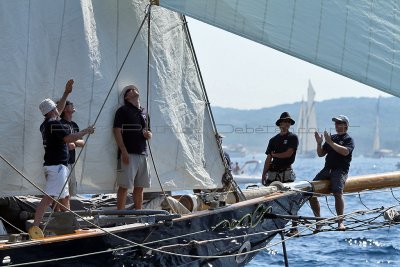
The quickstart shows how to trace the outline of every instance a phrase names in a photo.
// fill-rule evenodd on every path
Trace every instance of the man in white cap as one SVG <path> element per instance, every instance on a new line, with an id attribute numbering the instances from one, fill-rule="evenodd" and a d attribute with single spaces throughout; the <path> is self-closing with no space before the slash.
<path id="1" fill-rule="evenodd" d="M 44 171 L 46 178 L 46 192 L 36 209 L 34 220 L 34 227 L 38 227 L 43 217 L 45 211 L 53 202 L 52 197 L 58 198 L 60 196 L 59 202 L 67 208 L 69 209 L 69 193 L 67 180 L 68 178 L 68 163 L 69 157 L 67 144 L 74 142 L 81 138 L 85 135 L 94 132 L 94 127 L 91 126 L 79 132 L 70 134 L 70 130 L 61 123 L 59 119 L 59 115 L 64 109 L 67 97 L 72 91 L 74 81 L 71 79 L 66 84 L 64 93 L 57 105 L 50 99 L 45 99 L 40 103 L 39 108 L 45 119 L 40 128 L 42 135 L 45 152 L 44 157 Z M 62 206 L 61 209 L 66 210 Z"/>
<path id="2" fill-rule="evenodd" d="M 315 137 L 317 144 L 317 153 L 320 158 L 326 156 L 324 168 L 318 173 L 314 179 L 314 181 L 323 180 L 330 180 L 331 184 L 331 192 L 333 193 L 335 200 L 335 205 L 337 216 L 341 216 L 344 214 L 344 206 L 343 191 L 348 174 L 349 169 L 352 158 L 352 153 L 354 149 L 354 141 L 347 133 L 349 125 L 349 120 L 347 116 L 343 115 L 340 115 L 331 119 L 335 124 L 335 129 L 338 134 L 331 135 L 326 131 L 321 135 L 317 132 L 315 132 Z M 316 217 L 320 217 L 320 207 L 319 202 L 316 196 L 312 196 L 310 200 L 311 207 Z M 337 221 L 338 223 L 338 230 L 344 231 L 345 229 L 342 216 Z M 315 232 L 320 231 L 321 226 L 317 224 Z M 322 146 L 323 138 L 325 138 L 325 142 Z"/>
<path id="3" fill-rule="evenodd" d="M 128 189 L 133 188 L 133 198 L 135 209 L 142 209 L 143 197 L 143 189 L 150 187 L 150 169 L 148 161 L 148 151 L 147 142 L 152 136 L 148 114 L 140 104 L 139 96 L 140 94 L 138 88 L 133 85 L 128 85 L 121 91 L 121 99 L 125 103 L 116 112 L 113 127 L 114 136 L 120 152 L 121 160 L 122 175 L 118 176 L 117 207 L 120 210 L 125 209 L 126 200 Z"/>

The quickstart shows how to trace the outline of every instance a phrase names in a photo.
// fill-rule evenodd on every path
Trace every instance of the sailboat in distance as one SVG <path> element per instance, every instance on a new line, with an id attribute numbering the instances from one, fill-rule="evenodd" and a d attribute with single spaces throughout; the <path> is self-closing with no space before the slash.
<path id="1" fill-rule="evenodd" d="M 317 124 L 314 99 L 315 97 L 315 91 L 310 80 L 309 81 L 308 86 L 308 90 L 307 101 L 302 100 L 300 108 L 298 123 L 297 133 L 299 140 L 299 146 L 298 150 L 297 155 L 301 157 L 311 158 L 315 157 L 316 153 L 316 142 L 314 137 L 314 133 L 317 129 Z"/>
<path id="2" fill-rule="evenodd" d="M 371 157 L 376 158 L 391 157 L 395 156 L 395 155 L 393 151 L 394 150 L 381 148 L 380 135 L 380 99 L 381 98 L 379 95 L 376 107 L 375 133 L 373 145 L 372 150 Z"/>

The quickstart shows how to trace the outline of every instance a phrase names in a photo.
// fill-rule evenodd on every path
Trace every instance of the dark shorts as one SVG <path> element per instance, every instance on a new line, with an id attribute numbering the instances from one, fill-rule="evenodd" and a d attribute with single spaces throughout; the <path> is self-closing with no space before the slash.
<path id="1" fill-rule="evenodd" d="M 332 169 L 325 167 L 315 176 L 314 181 L 325 180 L 330 180 L 331 184 L 331 192 L 334 193 L 343 193 L 344 186 L 348 176 L 348 172 L 341 169 Z"/>

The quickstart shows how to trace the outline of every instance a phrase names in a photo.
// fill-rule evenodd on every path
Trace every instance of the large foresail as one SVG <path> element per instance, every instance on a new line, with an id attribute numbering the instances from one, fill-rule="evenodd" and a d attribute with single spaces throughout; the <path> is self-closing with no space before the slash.
<path id="1" fill-rule="evenodd" d="M 49 97 L 56 100 L 62 95 L 65 83 L 69 78 L 75 78 L 74 90 L 70 97 L 77 110 L 73 118 L 82 129 L 94 122 L 96 117 L 100 114 L 96 124 L 97 130 L 89 139 L 76 165 L 79 193 L 91 193 L 110 192 L 114 191 L 117 172 L 117 149 L 112 133 L 112 126 L 115 110 L 119 107 L 118 94 L 126 84 L 136 84 L 141 91 L 141 104 L 147 108 L 147 21 L 144 26 L 109 97 L 107 95 L 139 27 L 145 16 L 147 1 L 135 0 L 110 1 L 106 0 L 45 0 L 41 1 L 0 1 L 0 95 L 3 100 L 0 115 L 1 155 L 39 187 L 44 188 L 45 180 L 42 169 L 44 151 L 38 126 L 44 120 L 37 107 L 42 99 Z M 157 172 L 165 190 L 219 187 L 224 168 L 214 134 L 214 129 L 189 44 L 180 15 L 159 7 L 152 7 L 150 88 L 149 107 L 153 135 L 151 146 Z M 35 194 L 40 192 L 7 164 L 0 159 L 0 196 Z M 154 167 L 152 173 L 152 191 L 160 191 Z"/>
<path id="2" fill-rule="evenodd" d="M 396 96 L 400 96 L 400 1 L 390 1 L 358 0 L 354 1 L 342 0 L 321 0 L 303 1 L 289 0 L 285 1 L 277 0 L 187 0 L 183 1 L 171 0 L 160 0 L 160 5 L 182 13 L 212 25 L 216 26 L 299 58 Z"/>

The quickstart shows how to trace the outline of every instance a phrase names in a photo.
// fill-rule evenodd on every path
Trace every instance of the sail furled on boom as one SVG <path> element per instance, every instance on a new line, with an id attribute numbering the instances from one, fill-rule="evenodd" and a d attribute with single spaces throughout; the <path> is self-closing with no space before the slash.
<path id="1" fill-rule="evenodd" d="M 355 80 L 395 96 L 400 96 L 400 1 L 386 1 L 364 0 L 355 1 L 339 0 L 323 0 L 303 1 L 289 0 L 285 1 L 273 0 L 190 0 L 183 1 L 170 0 L 160 0 L 160 5 L 270 47 Z"/>
<path id="2" fill-rule="evenodd" d="M 108 99 L 107 95 L 132 42 L 146 13 L 147 1 L 137 0 L 110 1 L 106 0 L 44 0 L 40 1 L 0 1 L 0 81 L 1 87 L 0 96 L 3 101 L 0 114 L 1 155 L 39 187 L 44 188 L 45 180 L 42 168 L 44 151 L 39 126 L 44 119 L 38 108 L 41 99 L 50 98 L 56 100 L 62 95 L 66 81 L 72 77 L 75 81 L 74 89 L 69 98 L 76 108 L 73 119 L 82 129 L 92 123 L 99 113 L 95 134 L 91 135 L 75 167 L 78 184 L 78 193 L 97 193 L 114 192 L 117 173 L 117 148 L 112 132 L 114 114 L 119 105 L 118 96 L 123 87 L 129 84 L 136 84 L 141 92 L 141 105 L 147 108 L 147 27 L 142 30 Z M 151 35 L 150 92 L 148 110 L 150 114 L 153 137 L 150 142 L 158 174 L 165 190 L 176 190 L 220 187 L 224 167 L 215 136 L 214 129 L 204 93 L 181 15 L 155 6 L 152 10 Z M 30 183 L 4 162 L 0 160 L 0 196 L 40 194 Z M 152 169 L 152 188 L 148 191 L 161 191 L 154 169 Z"/>

